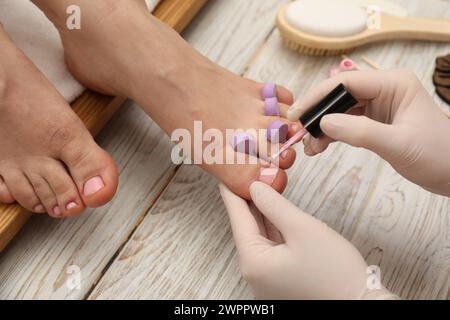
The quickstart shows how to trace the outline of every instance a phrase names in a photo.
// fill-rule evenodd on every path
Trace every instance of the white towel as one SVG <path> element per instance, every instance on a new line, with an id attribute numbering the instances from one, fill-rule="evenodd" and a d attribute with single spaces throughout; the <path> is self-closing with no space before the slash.
<path id="1" fill-rule="evenodd" d="M 53 84 L 63 97 L 69 102 L 75 100 L 85 89 L 79 82 L 75 80 L 66 67 L 64 60 L 63 49 L 57 30 L 41 11 L 29 0 L 0 0 L 0 21 L 15 43 L 33 62 Z M 153 11 L 160 0 L 146 0 L 149 10 Z"/>

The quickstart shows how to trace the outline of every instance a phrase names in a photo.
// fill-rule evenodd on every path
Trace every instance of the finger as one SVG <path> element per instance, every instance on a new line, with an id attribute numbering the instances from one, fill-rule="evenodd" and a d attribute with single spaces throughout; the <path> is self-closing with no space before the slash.
<path id="1" fill-rule="evenodd" d="M 297 223 L 301 212 L 298 208 L 277 192 L 271 188 L 259 182 L 256 182 L 251 185 L 250 190 L 251 196 L 256 206 L 260 211 L 281 233 L 288 242 L 291 237 L 295 236 L 298 231 L 297 228 Z"/>
<path id="2" fill-rule="evenodd" d="M 274 224 L 270 222 L 267 218 L 263 216 L 262 218 L 265 229 L 266 234 L 268 239 L 274 242 L 274 244 L 280 244 L 284 243 L 283 238 L 280 232 L 275 226 Z"/>
<path id="3" fill-rule="evenodd" d="M 305 147 L 304 150 L 305 154 L 309 156 L 314 156 L 325 151 L 331 143 L 335 142 L 336 140 L 325 135 L 316 138 L 308 134 L 303 141 Z M 356 108 L 349 111 L 348 114 L 357 115 L 364 115 L 364 108 L 360 107 L 361 108 Z"/>
<path id="4" fill-rule="evenodd" d="M 248 202 L 249 208 L 254 217 L 256 222 L 257 222 L 258 228 L 262 235 L 266 238 L 268 238 L 268 237 L 265 225 L 264 217 L 258 210 L 253 202 Z"/>
<path id="5" fill-rule="evenodd" d="M 327 136 L 324 136 L 319 138 L 315 138 L 311 135 L 307 135 L 304 139 L 303 141 L 304 145 L 304 153 L 309 156 L 314 156 L 325 151 L 331 143 L 335 141 L 335 140 Z"/>
<path id="6" fill-rule="evenodd" d="M 391 125 L 384 124 L 373 120 L 365 116 L 358 116 L 343 114 L 332 114 L 324 117 L 321 122 L 321 127 L 325 134 L 333 139 L 349 144 L 356 147 L 362 147 L 370 150 L 376 153 L 386 160 L 390 159 L 394 155 L 403 148 L 403 136 L 396 133 L 396 129 Z"/>
<path id="7" fill-rule="evenodd" d="M 253 244 L 257 241 L 264 239 L 264 235 L 261 231 L 260 227 L 261 223 L 251 211 L 247 202 L 243 199 L 233 193 L 224 185 L 220 183 L 219 188 L 220 192 L 229 216 L 234 239 L 239 252 L 246 252 L 246 249 L 249 243 Z"/>
<path id="8" fill-rule="evenodd" d="M 333 78 L 329 78 L 307 92 L 302 98 L 295 102 L 288 112 L 288 119 L 291 121 L 297 121 L 304 113 L 323 99 L 338 85 L 342 83 L 358 101 L 368 101 L 376 99 L 380 94 L 384 85 L 391 81 L 386 72 L 378 71 L 357 71 L 351 72 L 342 73 Z"/>
<path id="9" fill-rule="evenodd" d="M 287 118 L 287 113 L 290 108 L 290 105 L 285 104 L 281 103 L 279 103 L 279 105 L 280 117 L 285 118 Z"/>

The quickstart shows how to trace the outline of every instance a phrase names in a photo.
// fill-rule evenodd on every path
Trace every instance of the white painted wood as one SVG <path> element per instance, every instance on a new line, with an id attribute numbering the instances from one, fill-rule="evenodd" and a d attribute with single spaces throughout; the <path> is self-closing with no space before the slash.
<path id="1" fill-rule="evenodd" d="M 113 155 L 120 169 L 120 188 L 112 202 L 105 207 L 87 212 L 83 217 L 61 221 L 53 220 L 45 216 L 34 216 L 14 240 L 0 256 L 0 298 L 15 298 L 38 299 L 50 298 L 67 299 L 79 299 L 84 297 L 116 251 L 127 238 L 144 213 L 167 183 L 175 169 L 170 160 L 170 143 L 161 130 L 146 117 L 141 110 L 131 103 L 127 103 L 118 113 L 100 136 L 99 141 L 102 146 Z M 66 270 L 69 265 L 78 265 L 82 272 L 82 290 L 71 290 L 65 285 L 68 278 Z"/>
<path id="2" fill-rule="evenodd" d="M 326 153 L 314 158 L 306 158 L 299 147 L 300 158 L 290 173 L 290 184 L 285 195 L 300 207 L 327 223 L 355 244 L 370 263 L 380 265 L 385 285 L 404 298 L 449 298 L 450 244 L 449 199 L 433 195 L 406 181 L 375 155 L 367 151 L 336 143 Z M 204 298 L 252 298 L 250 291 L 240 279 L 227 218 L 217 190 L 217 181 L 194 167 L 183 167 L 178 173 L 91 294 L 90 299 L 135 298 L 141 299 L 152 298 L 187 298 L 191 299 Z M 315 58 L 302 56 L 282 48 L 278 34 L 274 32 L 251 64 L 246 75 L 261 81 L 273 80 L 286 85 L 300 94 L 326 77 L 329 69 L 340 58 Z M 364 47 L 351 55 L 355 59 L 365 54 L 386 68 L 404 67 L 414 70 L 430 92 L 434 90 L 431 84 L 432 67 L 436 55 L 450 51 L 450 45 L 403 42 L 394 42 Z M 401 1 L 415 15 L 450 16 L 448 1 Z"/>
<path id="3" fill-rule="evenodd" d="M 100 143 L 113 157 L 117 162 L 121 172 L 120 189 L 113 202 L 103 208 L 91 211 L 88 215 L 78 219 L 56 222 L 44 217 L 34 217 L 0 256 L 0 298 L 8 299 L 19 298 L 44 299 L 83 299 L 108 265 L 108 264 L 150 207 L 175 171 L 170 159 L 171 145 L 156 125 L 143 114 L 134 104 L 128 103 L 105 129 L 99 139 Z M 195 47 L 212 59 L 238 73 L 242 73 L 253 55 L 264 41 L 272 29 L 275 15 L 275 4 L 283 3 L 277 0 L 264 1 L 256 0 L 242 2 L 243 1 L 213 1 L 203 10 L 202 15 L 194 21 L 194 26 L 186 33 Z M 82 269 L 82 290 L 69 290 L 66 285 L 69 276 L 66 272 L 67 267 L 76 264 Z M 236 3 L 240 8 L 239 14 L 235 13 Z"/>
<path id="4" fill-rule="evenodd" d="M 174 172 L 168 157 L 170 143 L 161 140 L 163 135 L 133 104 L 127 104 L 103 133 L 100 141 L 119 163 L 121 170 L 121 189 L 116 199 L 107 207 L 93 212 L 90 216 L 57 223 L 43 217 L 33 218 L 20 235 L 0 257 L 0 298 L 58 298 L 81 299 L 94 287 L 89 299 L 150 298 L 252 298 L 251 293 L 239 274 L 236 256 L 225 211 L 217 191 L 217 181 L 196 167 L 183 166 L 153 206 L 159 192 Z M 433 298 L 448 299 L 450 290 L 450 199 L 433 195 L 406 181 L 375 155 L 367 151 L 336 144 L 324 154 L 314 158 L 305 158 L 299 145 L 299 160 L 289 172 L 290 183 L 285 195 L 301 208 L 327 223 L 355 244 L 370 263 L 381 265 L 384 284 L 404 298 Z M 273 32 L 275 7 L 283 1 L 269 0 L 217 0 L 210 3 L 185 35 L 194 46 L 214 60 L 236 72 L 261 81 L 273 80 L 292 88 L 298 95 L 323 79 L 331 67 L 340 58 L 317 58 L 301 56 L 282 47 L 277 30 Z M 401 67 L 413 69 L 429 91 L 433 92 L 431 78 L 435 55 L 450 52 L 450 45 L 401 42 L 367 46 L 350 54 L 356 61 L 363 53 L 386 68 Z M 450 1 L 402 1 L 416 15 L 450 17 Z M 80 264 L 82 272 L 82 291 L 69 291 L 65 285 L 67 279 L 66 266 Z M 138 223 L 138 227 L 127 242 L 127 237 Z M 150 210 L 141 223 L 140 219 L 150 206 Z"/>

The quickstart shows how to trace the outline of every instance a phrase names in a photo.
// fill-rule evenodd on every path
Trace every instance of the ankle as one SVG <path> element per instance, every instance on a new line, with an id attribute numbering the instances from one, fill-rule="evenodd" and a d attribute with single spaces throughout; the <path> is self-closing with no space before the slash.
<path id="1" fill-rule="evenodd" d="M 154 109 L 162 108 L 160 106 L 183 105 L 188 105 L 192 99 L 192 88 L 202 83 L 201 79 L 204 74 L 210 72 L 213 68 L 210 62 L 205 59 L 200 59 L 192 54 L 180 51 L 175 58 L 173 55 L 168 59 L 167 57 L 162 58 L 149 59 L 146 65 L 141 68 L 136 68 L 134 73 L 129 76 L 133 81 L 124 83 L 127 88 L 121 88 L 125 94 L 143 107 L 145 111 L 151 114 Z M 148 100 L 149 95 L 153 97 L 150 102 Z"/>

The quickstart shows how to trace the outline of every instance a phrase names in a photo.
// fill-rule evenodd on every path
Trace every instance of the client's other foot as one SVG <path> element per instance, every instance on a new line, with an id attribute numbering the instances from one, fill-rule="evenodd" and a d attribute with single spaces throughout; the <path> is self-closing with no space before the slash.
<path id="1" fill-rule="evenodd" d="M 48 8 L 50 1 L 35 0 L 53 21 L 59 29 L 65 50 L 67 63 L 74 76 L 88 87 L 106 93 L 127 96 L 135 100 L 146 112 L 169 135 L 177 128 L 187 128 L 193 134 L 194 121 L 202 121 L 204 131 L 210 128 L 220 129 L 223 133 L 227 129 L 265 129 L 273 121 L 282 118 L 264 116 L 264 104 L 261 95 L 263 85 L 237 76 L 211 62 L 199 54 L 177 34 L 152 16 L 139 1 L 99 0 L 94 2 L 85 0 L 72 1 L 60 0 L 53 3 L 52 10 Z M 295 157 L 295 151 L 291 149 L 284 154 L 279 163 L 279 168 L 271 169 L 260 163 L 256 164 L 229 165 L 219 164 L 201 164 L 202 168 L 216 176 L 238 195 L 249 199 L 249 186 L 253 181 L 261 180 L 271 185 L 279 191 L 283 191 L 288 179 L 284 170 L 293 164 Z M 80 6 L 83 17 L 81 30 L 68 31 L 60 18 L 65 7 L 70 2 Z M 292 101 L 292 95 L 285 89 L 279 88 L 278 95 L 283 115 Z M 222 150 L 234 153 L 229 144 L 223 143 Z"/>
<path id="2" fill-rule="evenodd" d="M 117 186 L 117 170 L 111 157 L 95 143 L 81 121 L 49 82 L 22 52 L 16 48 L 0 25 L 0 190 L 0 202 L 7 203 L 17 202 L 25 208 L 36 213 L 47 213 L 54 217 L 67 217 L 79 215 L 87 207 L 96 207 L 104 204 L 112 198 Z"/>

